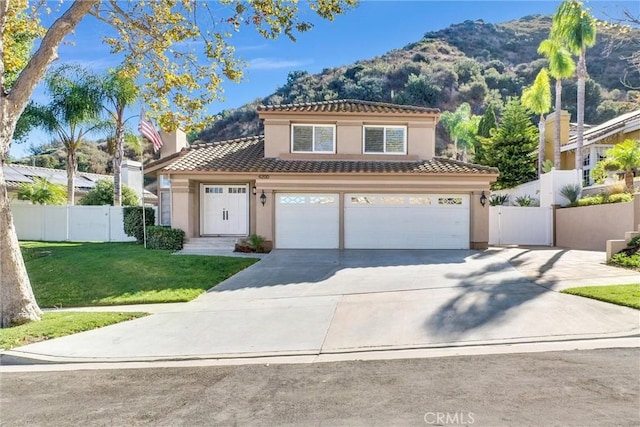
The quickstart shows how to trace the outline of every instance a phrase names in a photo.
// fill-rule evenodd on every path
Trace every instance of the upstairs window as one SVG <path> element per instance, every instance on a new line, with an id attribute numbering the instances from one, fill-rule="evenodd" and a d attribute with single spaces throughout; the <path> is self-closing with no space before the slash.
<path id="1" fill-rule="evenodd" d="M 292 125 L 292 152 L 335 153 L 335 126 L 331 125 Z"/>
<path id="2" fill-rule="evenodd" d="M 364 153 L 379 154 L 406 154 L 406 127 L 402 126 L 364 126 Z"/>

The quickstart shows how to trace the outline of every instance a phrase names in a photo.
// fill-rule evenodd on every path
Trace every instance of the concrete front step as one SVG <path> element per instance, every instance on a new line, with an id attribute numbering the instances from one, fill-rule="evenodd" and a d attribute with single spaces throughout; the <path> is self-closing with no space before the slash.
<path id="1" fill-rule="evenodd" d="M 206 250 L 213 249 L 228 250 L 228 249 L 232 250 L 235 248 L 235 244 L 239 237 L 205 237 L 203 238 L 191 238 L 185 243 L 184 248 L 186 250 Z"/>

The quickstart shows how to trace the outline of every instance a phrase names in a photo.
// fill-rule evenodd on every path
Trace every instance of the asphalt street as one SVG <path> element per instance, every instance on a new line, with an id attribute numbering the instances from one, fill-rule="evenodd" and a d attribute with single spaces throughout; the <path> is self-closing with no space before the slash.
<path id="1" fill-rule="evenodd" d="M 500 426 L 640 426 L 640 350 L 635 348 L 520 354 L 473 356 L 419 359 L 300 364 L 154 368 L 140 369 L 82 370 L 55 372 L 3 372 L 1 376 L 0 418 L 2 426 L 131 426 L 136 425 L 181 426 L 237 425 L 282 426 L 391 425 L 396 426 L 449 425 Z"/>

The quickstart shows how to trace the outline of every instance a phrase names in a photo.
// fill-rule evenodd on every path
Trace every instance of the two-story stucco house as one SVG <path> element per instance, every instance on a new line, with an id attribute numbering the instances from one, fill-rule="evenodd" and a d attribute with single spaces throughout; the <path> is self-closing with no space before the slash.
<path id="1" fill-rule="evenodd" d="M 162 222 L 184 230 L 188 237 L 211 236 L 244 236 L 255 233 L 264 237 L 276 248 L 457 249 L 487 248 L 489 207 L 487 201 L 490 183 L 498 177 L 497 169 L 435 157 L 435 129 L 440 113 L 434 109 L 350 100 L 298 104 L 261 106 L 258 111 L 264 126 L 264 135 L 221 142 L 190 145 L 166 135 L 161 159 L 150 164 L 146 170 L 159 176 L 160 216 Z"/>
<path id="2" fill-rule="evenodd" d="M 595 167 L 597 163 L 605 158 L 606 151 L 627 139 L 640 140 L 640 109 L 621 115 L 602 124 L 585 129 L 583 136 L 583 164 L 582 168 L 583 180 L 585 185 L 593 184 L 593 179 L 590 175 L 591 170 Z M 575 168 L 576 135 L 570 133 L 569 113 L 562 110 L 560 123 L 561 163 L 561 169 L 570 170 Z M 553 161 L 554 155 L 555 113 L 551 113 L 546 117 L 545 142 L 545 159 Z"/>

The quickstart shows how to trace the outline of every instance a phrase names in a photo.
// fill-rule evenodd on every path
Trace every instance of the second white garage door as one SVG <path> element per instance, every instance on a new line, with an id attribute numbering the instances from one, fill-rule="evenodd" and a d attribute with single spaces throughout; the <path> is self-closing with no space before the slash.
<path id="1" fill-rule="evenodd" d="M 276 227 L 275 231 L 276 237 L 275 246 L 280 249 L 289 248 L 297 249 L 301 248 L 318 249 L 335 249 L 339 247 L 339 194 L 276 193 Z"/>
<path id="2" fill-rule="evenodd" d="M 442 194 L 346 194 L 345 199 L 345 249 L 469 249 L 469 226 L 470 216 L 468 195 Z"/>

